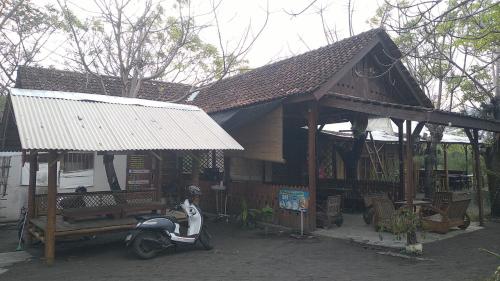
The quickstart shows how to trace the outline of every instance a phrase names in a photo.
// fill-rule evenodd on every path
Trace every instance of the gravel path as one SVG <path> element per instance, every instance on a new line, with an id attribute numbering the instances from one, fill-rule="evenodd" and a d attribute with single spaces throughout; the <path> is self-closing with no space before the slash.
<path id="1" fill-rule="evenodd" d="M 85 243 L 70 243 L 58 244 L 57 260 L 55 266 L 49 267 L 39 258 L 12 266 L 8 271 L 0 276 L 0 280 L 49 280 L 53 281 L 108 280 L 240 280 L 482 280 L 489 276 L 500 263 L 499 259 L 477 250 L 483 247 L 500 253 L 500 223 L 489 223 L 486 229 L 458 236 L 447 240 L 425 245 L 424 257 L 432 261 L 418 261 L 377 254 L 379 249 L 368 248 L 342 240 L 323 238 L 315 238 L 304 240 L 296 240 L 287 236 L 272 235 L 265 237 L 258 231 L 241 230 L 233 226 L 222 224 L 211 225 L 211 231 L 214 235 L 215 250 L 208 251 L 186 248 L 146 261 L 136 259 L 128 253 L 121 242 L 124 234 L 117 234 L 99 238 Z M 36 256 L 41 257 L 41 249 L 34 249 L 30 252 Z"/>

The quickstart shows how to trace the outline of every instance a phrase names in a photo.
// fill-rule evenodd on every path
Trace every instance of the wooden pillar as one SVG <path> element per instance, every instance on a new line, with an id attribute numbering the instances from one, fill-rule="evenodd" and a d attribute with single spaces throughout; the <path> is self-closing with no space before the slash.
<path id="1" fill-rule="evenodd" d="M 316 188 L 317 182 L 316 151 L 316 135 L 317 127 L 318 111 L 318 107 L 317 103 L 311 103 L 308 110 L 308 172 L 309 200 L 309 219 L 310 231 L 313 231 L 316 227 Z"/>
<path id="2" fill-rule="evenodd" d="M 477 203 L 478 204 L 479 212 L 479 220 L 480 226 L 484 226 L 483 212 L 482 197 L 482 179 L 480 166 L 480 162 L 479 141 L 478 131 L 477 129 L 473 129 L 473 136 L 474 140 L 473 143 L 474 155 L 476 178 Z"/>
<path id="3" fill-rule="evenodd" d="M 213 169 L 217 168 L 217 157 L 216 150 L 212 150 L 211 153 L 211 158 L 212 162 L 211 164 Z"/>
<path id="4" fill-rule="evenodd" d="M 35 214 L 35 205 L 36 183 L 36 179 L 38 167 L 37 155 L 37 151 L 31 150 L 29 157 L 29 164 L 30 166 L 29 175 L 28 198 L 27 221 L 25 221 L 24 230 L 24 237 L 27 245 L 30 245 L 32 241 L 30 232 L 29 231 L 29 224 L 30 220 L 34 218 Z"/>
<path id="5" fill-rule="evenodd" d="M 56 220 L 56 207 L 57 185 L 57 151 L 51 150 L 48 156 L 48 182 L 47 205 L 47 221 L 45 233 L 45 257 L 47 264 L 52 265 L 54 261 L 55 255 L 55 242 Z"/>
<path id="6" fill-rule="evenodd" d="M 464 145 L 465 157 L 465 173 L 467 176 L 468 172 L 468 145 L 466 144 Z"/>
<path id="7" fill-rule="evenodd" d="M 405 180 L 404 171 L 405 167 L 404 160 L 404 146 L 403 125 L 403 121 L 401 120 L 395 120 L 395 122 L 398 128 L 398 147 L 399 169 L 399 173 L 400 189 L 402 194 L 400 194 L 400 198 L 394 198 L 397 199 L 404 199 L 405 197 Z"/>
<path id="8" fill-rule="evenodd" d="M 413 210 L 413 202 L 414 190 L 413 185 L 414 187 L 413 176 L 413 153 L 412 134 L 411 121 L 406 119 L 406 168 L 407 166 L 406 174 L 405 198 L 410 209 Z"/>
<path id="9" fill-rule="evenodd" d="M 191 184 L 194 185 L 198 186 L 199 185 L 200 165 L 200 155 L 201 155 L 200 151 L 193 151 L 192 154 L 192 163 Z"/>
<path id="10" fill-rule="evenodd" d="M 449 175 L 448 162 L 448 158 L 447 151 L 448 145 L 446 144 L 442 144 L 443 148 L 443 153 L 444 171 L 445 177 L 444 182 L 444 186 L 446 191 L 449 191 Z"/>
<path id="11" fill-rule="evenodd" d="M 162 197 L 162 193 L 163 175 L 163 159 L 164 155 L 162 152 L 164 151 L 159 151 L 157 161 L 157 176 L 156 185 L 157 183 L 156 190 L 156 200 L 160 201 Z"/>

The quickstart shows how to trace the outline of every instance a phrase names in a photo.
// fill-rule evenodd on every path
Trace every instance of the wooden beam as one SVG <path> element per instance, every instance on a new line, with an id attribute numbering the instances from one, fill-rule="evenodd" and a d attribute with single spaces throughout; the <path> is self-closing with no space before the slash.
<path id="1" fill-rule="evenodd" d="M 466 128 L 478 129 L 495 132 L 500 132 L 500 122 L 492 120 L 483 119 L 446 112 L 409 106 L 386 103 L 357 98 L 348 99 L 344 98 L 340 98 L 338 93 L 339 96 L 325 96 L 321 101 L 321 106 L 343 109 L 358 112 L 367 113 L 382 117 L 387 117 L 396 119 L 409 120 L 421 122 L 425 122 L 442 125 Z"/>
<path id="2" fill-rule="evenodd" d="M 427 122 L 419 122 L 413 131 L 412 136 L 412 142 L 415 143 L 419 141 L 420 134 L 423 128 L 426 123 Z"/>
<path id="3" fill-rule="evenodd" d="M 309 219 L 310 231 L 313 231 L 316 227 L 316 191 L 317 185 L 316 150 L 317 119 L 318 119 L 318 103 L 310 103 L 308 113 L 308 175 L 309 197 Z"/>
<path id="4" fill-rule="evenodd" d="M 55 253 L 55 243 L 56 221 L 56 207 L 57 185 L 57 151 L 51 149 L 48 156 L 48 182 L 47 205 L 47 223 L 44 238 L 45 236 L 45 257 L 47 265 L 51 265 L 54 263 Z"/>
<path id="5" fill-rule="evenodd" d="M 29 157 L 29 175 L 28 198 L 28 210 L 27 219 L 24 226 L 25 229 L 29 229 L 29 223 L 31 219 L 35 217 L 35 205 L 36 183 L 36 179 L 38 167 L 37 154 L 37 150 L 31 150 Z M 32 240 L 29 231 L 25 231 L 24 235 L 27 245 L 31 245 Z"/>
<path id="6" fill-rule="evenodd" d="M 406 158 L 407 166 L 406 164 L 407 169 L 406 174 L 406 182 L 405 195 L 407 203 L 411 211 L 413 211 L 413 202 L 414 190 L 413 185 L 414 187 L 413 176 L 413 153 L 412 134 L 411 121 L 406 119 Z"/>

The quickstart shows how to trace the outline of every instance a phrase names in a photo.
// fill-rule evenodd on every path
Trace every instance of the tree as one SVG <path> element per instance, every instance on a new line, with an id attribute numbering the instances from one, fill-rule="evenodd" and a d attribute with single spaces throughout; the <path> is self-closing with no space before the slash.
<path id="1" fill-rule="evenodd" d="M 53 34 L 58 28 L 58 21 L 57 12 L 52 6 L 38 7 L 28 0 L 19 0 L 17 1 L 2 1 L 0 5 L 0 94 L 6 94 L 8 89 L 15 83 L 15 74 L 18 67 L 22 65 L 26 65 L 35 64 L 46 57 L 51 51 L 42 51 Z"/>
<path id="2" fill-rule="evenodd" d="M 58 0 L 59 6 L 64 17 L 64 28 L 68 35 L 71 43 L 69 61 L 77 65 L 78 69 L 99 78 L 105 75 L 116 76 L 120 78 L 123 97 L 136 97 L 142 85 L 146 81 L 159 79 L 171 82 L 181 82 L 191 85 L 190 90 L 173 102 L 184 100 L 189 94 L 226 76 L 238 72 L 245 63 L 245 56 L 267 25 L 269 13 L 266 9 L 263 23 L 254 34 L 251 23 L 244 29 L 240 38 L 231 48 L 224 40 L 219 19 L 218 10 L 223 2 L 212 2 L 210 10 L 204 16 L 211 15 L 211 23 L 200 24 L 196 21 L 202 16 L 194 14 L 191 1 L 187 0 L 173 1 L 169 7 L 161 0 L 140 1 L 136 0 L 94 0 L 95 12 L 85 19 L 80 19 L 74 11 L 75 7 L 71 6 L 64 0 Z M 106 172 L 111 189 L 120 190 L 113 164 L 113 156 L 107 153 L 104 158 Z M 215 28 L 218 39 L 218 46 L 204 42 L 199 33 L 210 27 Z M 101 78 L 102 94 L 107 94 L 106 86 Z"/>
<path id="3" fill-rule="evenodd" d="M 477 101 L 484 100 L 485 96 L 489 96 L 492 89 L 491 79 L 484 70 L 497 59 L 488 59 L 488 55 L 483 54 L 485 49 L 491 48 L 491 42 L 498 38 L 498 23 L 491 19 L 491 13 L 497 13 L 498 5 L 488 0 L 440 1 L 388 1 L 380 7 L 376 15 L 372 20 L 372 24 L 383 26 L 392 34 L 396 36 L 395 40 L 404 53 L 402 60 L 431 100 L 433 100 L 436 108 L 470 113 L 476 111 L 480 105 Z M 441 126 L 430 126 L 431 140 L 429 144 L 426 160 L 426 179 L 431 179 L 430 173 L 436 164 L 435 147 L 441 138 L 443 130 Z M 426 191 L 433 183 L 428 180 Z"/>

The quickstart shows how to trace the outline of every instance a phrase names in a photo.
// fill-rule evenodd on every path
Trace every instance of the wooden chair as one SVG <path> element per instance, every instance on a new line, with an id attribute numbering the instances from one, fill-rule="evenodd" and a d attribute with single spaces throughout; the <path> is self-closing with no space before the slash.
<path id="1" fill-rule="evenodd" d="M 453 193 L 451 192 L 435 192 L 434 195 L 432 202 L 432 206 L 435 208 L 442 210 L 445 210 L 448 206 L 451 201 L 452 201 Z"/>
<path id="2" fill-rule="evenodd" d="M 364 195 L 363 199 L 365 207 L 363 214 L 364 223 L 369 224 L 372 222 L 374 213 L 373 205 L 373 201 L 377 199 L 385 199 L 390 200 L 388 195 L 386 194 L 388 193 L 370 193 L 372 194 L 368 194 Z"/>
<path id="3" fill-rule="evenodd" d="M 317 204 L 317 220 L 319 224 L 325 228 L 330 228 L 334 224 L 339 227 L 342 225 L 343 221 L 341 206 L 342 198 L 340 194 L 335 196 L 328 196 L 326 201 L 322 204 Z"/>
<path id="4" fill-rule="evenodd" d="M 422 224 L 424 229 L 430 231 L 439 233 L 444 234 L 448 232 L 450 228 L 454 227 L 458 227 L 461 229 L 466 229 L 470 224 L 470 217 L 466 213 L 466 212 L 471 200 L 469 199 L 464 199 L 466 200 L 450 201 L 448 205 L 445 209 L 441 210 L 437 208 L 431 206 L 422 208 L 422 211 L 429 210 L 435 212 L 435 214 L 430 216 L 422 216 Z"/>
<path id="5" fill-rule="evenodd" d="M 374 212 L 373 219 L 373 224 L 376 231 L 385 230 L 392 231 L 392 223 L 397 211 L 396 210 L 393 203 L 390 199 L 386 198 L 374 198 L 373 201 L 373 208 Z"/>

